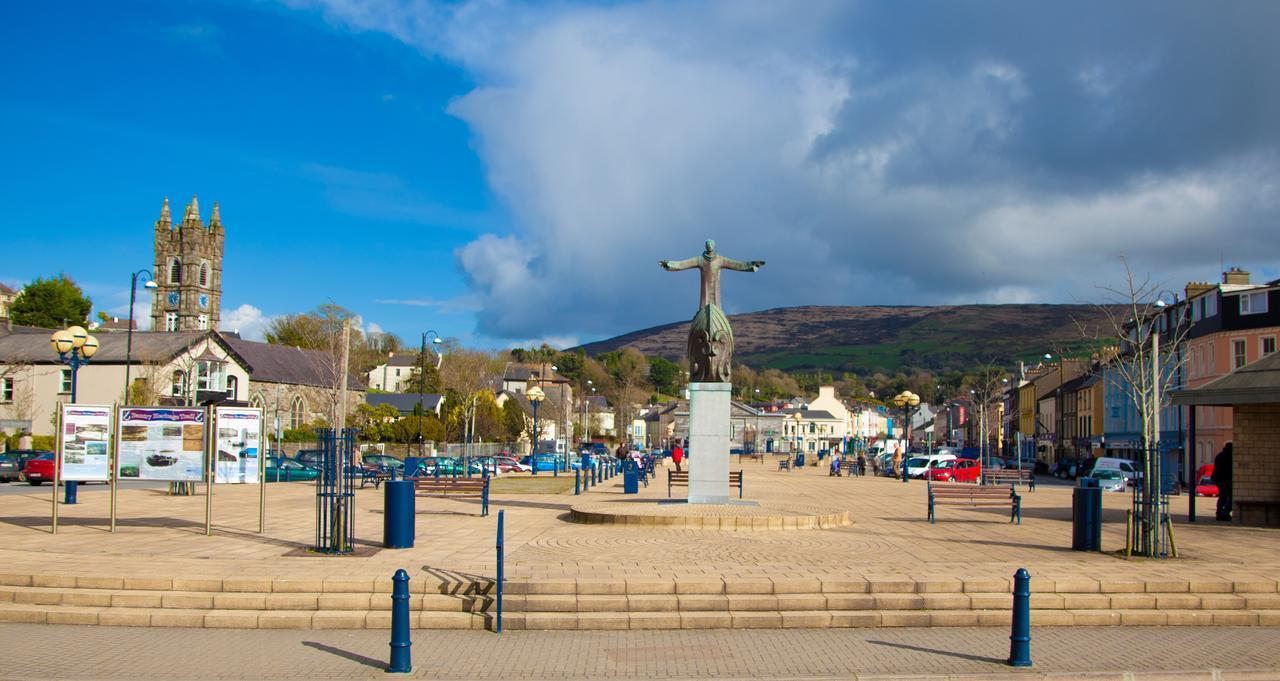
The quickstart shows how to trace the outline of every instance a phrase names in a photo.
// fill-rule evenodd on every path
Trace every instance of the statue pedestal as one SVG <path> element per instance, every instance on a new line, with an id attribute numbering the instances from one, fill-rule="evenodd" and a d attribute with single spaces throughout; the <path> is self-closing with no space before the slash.
<path id="1" fill-rule="evenodd" d="M 689 471 L 688 504 L 724 504 L 729 502 L 729 447 L 731 431 L 730 415 L 731 383 L 723 382 L 694 382 L 689 384 Z"/>

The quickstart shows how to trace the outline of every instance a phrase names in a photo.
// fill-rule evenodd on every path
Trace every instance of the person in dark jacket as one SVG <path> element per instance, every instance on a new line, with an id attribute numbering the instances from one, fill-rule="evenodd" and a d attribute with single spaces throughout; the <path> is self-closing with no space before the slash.
<path id="1" fill-rule="evenodd" d="M 1216 515 L 1216 520 L 1226 522 L 1232 520 L 1232 484 L 1233 480 L 1232 465 L 1232 453 L 1233 447 L 1232 443 L 1227 443 L 1222 450 L 1214 459 L 1214 469 L 1211 477 L 1218 488 L 1217 510 Z"/>

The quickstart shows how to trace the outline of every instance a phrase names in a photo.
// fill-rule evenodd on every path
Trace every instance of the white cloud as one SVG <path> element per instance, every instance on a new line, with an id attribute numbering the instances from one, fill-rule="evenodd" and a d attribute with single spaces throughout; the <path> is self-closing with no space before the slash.
<path id="1" fill-rule="evenodd" d="M 1280 100 L 1268 94 L 1280 51 L 1265 33 L 1276 7 L 1259 3 L 1228 17 L 1203 3 L 1136 3 L 1066 9 L 1040 3 L 990 6 L 940 3 L 908 8 L 849 3 L 806 3 L 804 11 L 771 2 L 619 3 L 603 6 L 288 0 L 293 7 L 317 8 L 335 27 L 383 33 L 461 65 L 478 85 L 449 108 L 471 128 L 491 186 L 516 218 L 509 234 L 484 234 L 455 253 L 472 289 L 481 334 L 502 338 L 608 335 L 690 316 L 696 299 L 693 276 L 661 273 L 655 260 L 691 256 L 705 238 L 715 238 L 726 256 L 769 261 L 756 275 L 725 274 L 724 299 L 729 312 L 799 304 L 1061 301 L 1091 296 L 1095 283 L 1116 278 L 1116 253 L 1171 280 L 1208 278 L 1220 254 L 1265 271 L 1280 265 L 1280 244 L 1270 237 L 1279 213 L 1275 190 L 1280 173 Z"/>
<path id="2" fill-rule="evenodd" d="M 261 310 L 251 304 L 243 304 L 233 309 L 222 309 L 219 330 L 237 332 L 245 339 L 259 341 L 263 340 L 265 331 L 272 318 L 263 314 Z"/>

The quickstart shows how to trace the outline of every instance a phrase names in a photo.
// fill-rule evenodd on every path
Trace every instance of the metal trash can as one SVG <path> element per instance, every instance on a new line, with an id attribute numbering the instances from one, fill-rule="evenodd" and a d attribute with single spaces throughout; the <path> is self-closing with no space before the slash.
<path id="1" fill-rule="evenodd" d="M 401 479 L 384 482 L 384 547 L 389 548 L 413 548 L 415 539 L 415 481 Z"/>
<path id="2" fill-rule="evenodd" d="M 1079 478 L 1079 485 L 1073 489 L 1072 510 L 1072 549 L 1079 551 L 1101 551 L 1102 510 L 1102 490 L 1095 478 Z"/>
<path id="3" fill-rule="evenodd" d="M 639 469 L 637 463 L 633 460 L 628 460 L 624 462 L 623 471 L 624 494 L 638 494 L 639 488 Z"/>
<path id="4" fill-rule="evenodd" d="M 795 464 L 796 467 L 803 467 L 805 463 L 805 454 L 801 453 L 796 455 Z"/>

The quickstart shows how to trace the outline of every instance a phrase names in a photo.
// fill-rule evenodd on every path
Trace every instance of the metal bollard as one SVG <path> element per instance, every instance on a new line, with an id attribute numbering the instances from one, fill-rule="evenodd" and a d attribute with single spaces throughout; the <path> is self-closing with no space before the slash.
<path id="1" fill-rule="evenodd" d="M 580 495 L 581 491 L 581 471 L 575 468 L 574 495 Z"/>
<path id="2" fill-rule="evenodd" d="M 597 475 L 598 465 L 593 464 L 591 468 L 591 482 L 592 486 L 596 486 L 598 480 Z"/>
<path id="3" fill-rule="evenodd" d="M 495 629 L 498 634 L 502 633 L 503 597 L 504 567 L 504 510 L 499 510 L 497 524 L 496 561 L 496 612 Z"/>
<path id="4" fill-rule="evenodd" d="M 560 469 L 560 463 L 558 459 L 553 461 L 552 469 L 553 477 L 557 477 Z"/>
<path id="5" fill-rule="evenodd" d="M 1028 667 L 1032 666 L 1030 654 L 1030 577 L 1028 571 L 1024 568 L 1020 568 L 1014 575 L 1012 626 L 1010 638 L 1010 655 L 1007 662 L 1009 666 L 1020 667 Z"/>
<path id="6" fill-rule="evenodd" d="M 386 671 L 392 673 L 409 673 L 411 669 L 411 647 L 409 617 L 409 574 L 403 569 L 398 569 L 393 578 L 391 642 L 390 640 L 390 663 Z"/>
<path id="7" fill-rule="evenodd" d="M 69 505 L 73 505 L 77 504 L 77 493 L 78 485 L 77 481 L 64 481 L 64 504 Z"/>
<path id="8" fill-rule="evenodd" d="M 909 482 L 908 469 L 904 460 L 902 464 L 901 469 L 902 482 L 905 484 Z"/>

